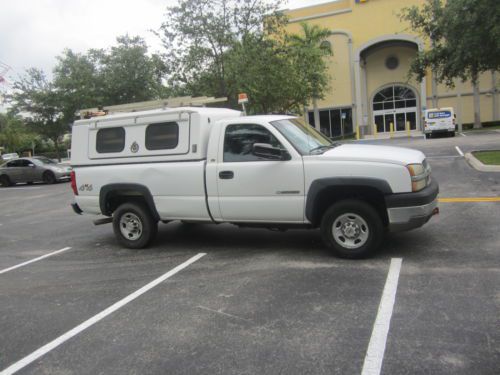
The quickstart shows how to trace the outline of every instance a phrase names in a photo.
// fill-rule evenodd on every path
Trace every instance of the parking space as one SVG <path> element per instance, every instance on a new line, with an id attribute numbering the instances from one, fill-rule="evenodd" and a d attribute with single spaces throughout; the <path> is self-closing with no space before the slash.
<path id="1" fill-rule="evenodd" d="M 19 368 L 19 374 L 93 374 L 97 373 L 178 374 L 362 374 L 392 259 L 402 259 L 393 308 L 388 314 L 387 341 L 375 341 L 383 360 L 380 373 L 485 374 L 498 374 L 500 359 L 500 236 L 499 232 L 500 202 L 453 202 L 440 204 L 441 213 L 420 229 L 388 236 L 380 252 L 370 260 L 348 261 L 332 257 L 322 244 L 319 232 L 302 230 L 279 233 L 258 229 L 239 229 L 230 225 L 184 225 L 176 222 L 160 226 L 158 238 L 150 249 L 137 251 L 120 248 L 115 241 L 110 225 L 92 226 L 91 217 L 73 215 L 69 205 L 73 198 L 68 184 L 21 186 L 0 190 L 0 271 L 66 247 L 70 249 L 0 275 L 0 372 L 56 339 L 67 337 L 37 358 L 33 357 Z M 426 153 L 440 187 L 440 197 L 500 197 L 500 174 L 477 172 L 457 152 L 456 145 L 465 153 L 479 148 L 492 149 L 500 145 L 500 132 L 461 135 L 454 138 L 374 140 L 369 142 L 416 148 Z M 197 255 L 207 254 L 131 299 L 135 292 Z M 72 337 L 64 335 L 115 304 L 128 298 L 124 304 L 80 330 Z"/>

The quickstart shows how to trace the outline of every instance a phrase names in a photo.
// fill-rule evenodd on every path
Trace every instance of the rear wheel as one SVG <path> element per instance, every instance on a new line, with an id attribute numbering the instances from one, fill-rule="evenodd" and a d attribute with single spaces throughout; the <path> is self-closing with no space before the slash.
<path id="1" fill-rule="evenodd" d="M 8 187 L 12 184 L 8 176 L 4 175 L 0 176 L 0 186 L 4 187 Z"/>
<path id="2" fill-rule="evenodd" d="M 348 199 L 333 204 L 325 213 L 322 219 L 321 226 L 321 231 L 324 243 L 338 256 L 344 258 L 356 259 L 366 257 L 375 251 L 380 245 L 382 241 L 384 233 L 384 229 L 382 219 L 374 207 L 363 201 L 352 199 Z"/>
<path id="3" fill-rule="evenodd" d="M 139 203 L 124 203 L 118 207 L 113 216 L 113 224 L 114 232 L 119 243 L 125 247 L 133 249 L 140 249 L 146 247 L 155 237 L 157 233 L 157 223 L 153 218 L 148 209 L 143 205 Z"/>
<path id="4" fill-rule="evenodd" d="M 43 174 L 43 181 L 47 184 L 53 184 L 57 181 L 55 175 L 51 172 L 48 171 Z"/>

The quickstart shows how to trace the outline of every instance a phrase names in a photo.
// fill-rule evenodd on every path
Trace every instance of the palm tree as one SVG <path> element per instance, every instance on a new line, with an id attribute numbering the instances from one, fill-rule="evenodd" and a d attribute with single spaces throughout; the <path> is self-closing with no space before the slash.
<path id="1" fill-rule="evenodd" d="M 310 25 L 306 23 L 301 23 L 302 33 L 289 35 L 288 40 L 297 57 L 297 63 L 303 77 L 304 83 L 308 88 L 313 105 L 315 126 L 319 130 L 319 112 L 317 104 L 317 100 L 321 98 L 323 91 L 326 88 L 328 81 L 326 73 L 326 66 L 322 57 L 334 55 L 328 38 L 333 34 L 329 29 L 319 27 L 318 25 Z"/>

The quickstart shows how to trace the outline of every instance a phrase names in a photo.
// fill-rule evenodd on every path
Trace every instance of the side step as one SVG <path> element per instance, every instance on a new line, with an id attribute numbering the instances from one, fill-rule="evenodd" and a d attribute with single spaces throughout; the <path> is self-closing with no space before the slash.
<path id="1" fill-rule="evenodd" d="M 110 223 L 114 220 L 113 219 L 112 217 L 108 217 L 99 219 L 93 221 L 94 225 L 100 225 Z"/>

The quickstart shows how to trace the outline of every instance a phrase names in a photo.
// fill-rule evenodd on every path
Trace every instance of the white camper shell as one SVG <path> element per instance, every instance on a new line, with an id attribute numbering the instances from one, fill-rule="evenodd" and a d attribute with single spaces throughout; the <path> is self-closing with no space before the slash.
<path id="1" fill-rule="evenodd" d="M 71 163 L 76 166 L 91 165 L 113 164 L 123 162 L 144 162 L 165 161 L 167 156 L 169 161 L 188 160 L 199 160 L 205 158 L 211 125 L 218 120 L 239 117 L 242 113 L 234 110 L 219 108 L 190 108 L 159 109 L 147 111 L 115 114 L 76 121 L 72 131 L 72 138 L 79 141 L 72 144 L 72 154 Z"/>

